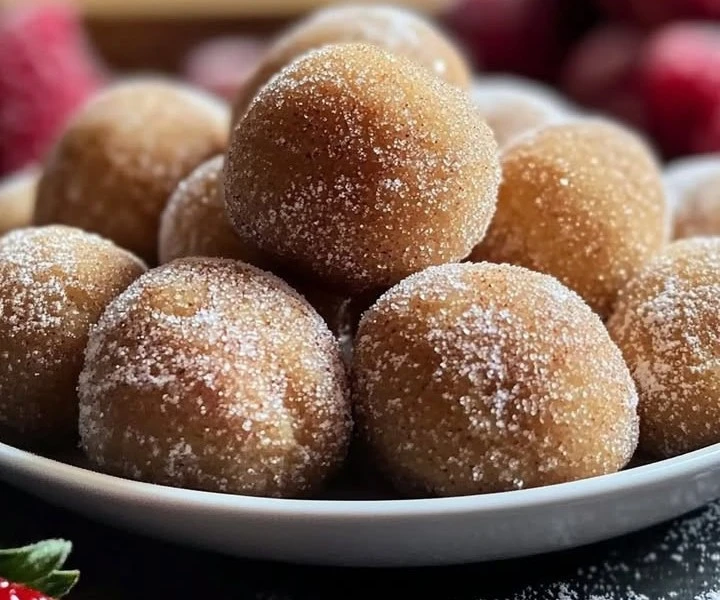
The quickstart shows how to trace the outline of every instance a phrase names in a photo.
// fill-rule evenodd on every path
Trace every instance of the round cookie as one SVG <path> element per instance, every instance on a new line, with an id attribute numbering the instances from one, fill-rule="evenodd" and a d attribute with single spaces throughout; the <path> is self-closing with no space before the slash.
<path id="1" fill-rule="evenodd" d="M 282 34 L 270 47 L 254 73 L 240 90 L 233 106 L 233 123 L 237 121 L 245 112 L 258 91 L 279 71 L 298 57 L 312 50 L 336 43 L 365 43 L 374 45 L 412 60 L 429 72 L 453 85 L 466 89 L 470 84 L 471 71 L 465 58 L 452 41 L 431 22 L 408 9 L 390 6 L 344 5 L 319 9 Z"/>
<path id="2" fill-rule="evenodd" d="M 200 163 L 224 150 L 227 142 L 228 111 L 226 106 L 209 96 L 184 85 L 160 79 L 140 78 L 116 84 L 95 97 L 72 119 L 47 159 L 38 188 L 35 224 L 62 223 L 95 232 L 136 253 L 152 264 L 157 262 L 157 240 L 160 216 L 171 194 L 181 180 Z"/>
<path id="3" fill-rule="evenodd" d="M 664 458 L 684 453 L 720 442 L 720 367 L 720 238 L 698 238 L 672 242 L 661 255 L 654 258 L 627 286 L 620 295 L 617 308 L 608 324 L 609 331 L 621 349 L 636 381 L 640 399 L 640 449 L 648 455 Z"/>
<path id="4" fill-rule="evenodd" d="M 520 77 L 501 75 L 485 75 L 474 80 L 471 90 L 471 96 L 481 114 L 491 128 L 500 147 L 504 147 L 523 134 L 549 124 L 561 122 L 570 119 L 576 114 L 576 110 L 558 94 L 541 84 Z"/>
<path id="5" fill-rule="evenodd" d="M 241 262 L 227 259 L 189 258 L 177 260 L 147 273 L 110 305 L 90 337 L 79 385 L 81 445 L 92 463 L 105 472 L 159 484 L 212 491 L 265 496 L 305 496 L 318 490 L 345 458 L 352 428 L 346 377 L 337 341 L 312 306 L 279 278 Z"/>
<path id="6" fill-rule="evenodd" d="M 677 239 L 699 236 L 709 236 L 720 235 L 720 154 L 689 157 L 675 160 L 666 167 L 664 177 L 667 194 L 673 210 L 673 237 Z"/>
<path id="7" fill-rule="evenodd" d="M 382 296 L 361 320 L 354 351 L 353 396 L 360 438 L 374 459 L 401 490 L 422 494 L 446 496 L 504 491 L 560 483 L 613 472 L 628 464 L 638 440 L 637 396 L 630 373 L 600 320 L 579 296 L 549 276 L 508 265 L 466 263 L 433 267 L 408 278 Z"/>
<path id="8" fill-rule="evenodd" d="M 25 447 L 71 444 L 77 433 L 78 410 L 76 389 L 89 329 L 96 323 L 108 303 L 146 270 L 140 260 L 108 241 L 76 229 L 63 226 L 17 229 L 0 239 L 0 441 Z"/>
<path id="9" fill-rule="evenodd" d="M 31 166 L 0 181 L 0 235 L 21 227 L 28 227 L 31 223 L 34 210 L 37 184 L 39 176 L 39 169 L 35 166 Z"/>
<path id="10" fill-rule="evenodd" d="M 373 289 L 385 289 L 410 274 L 431 265 L 462 260 L 482 238 L 493 214 L 500 173 L 495 140 L 465 93 L 432 76 L 408 60 L 367 44 L 340 44 L 314 51 L 296 60 L 264 87 L 244 118 L 234 127 L 225 167 L 225 201 L 235 229 L 246 243 L 253 243 L 284 268 L 342 293 L 352 294 Z"/>
<path id="11" fill-rule="evenodd" d="M 496 214 L 484 240 L 472 253 L 471 260 L 516 264 L 552 275 L 577 292 L 603 317 L 608 317 L 619 290 L 650 258 L 664 247 L 668 237 L 668 210 L 657 160 L 642 139 L 624 127 L 599 119 L 587 119 L 545 127 L 519 140 L 507 148 L 502 158 L 503 179 L 500 188 Z"/>

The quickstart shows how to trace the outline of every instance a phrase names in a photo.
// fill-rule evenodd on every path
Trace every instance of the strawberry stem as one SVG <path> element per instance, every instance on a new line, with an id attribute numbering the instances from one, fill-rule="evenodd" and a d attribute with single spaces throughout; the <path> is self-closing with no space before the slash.
<path id="1" fill-rule="evenodd" d="M 77 582 L 79 578 L 79 571 L 60 571 L 72 549 L 71 542 L 59 539 L 49 539 L 34 544 L 12 549 L 0 550 L 0 577 L 19 584 L 25 585 L 50 596 L 59 598 L 67 594 Z"/>

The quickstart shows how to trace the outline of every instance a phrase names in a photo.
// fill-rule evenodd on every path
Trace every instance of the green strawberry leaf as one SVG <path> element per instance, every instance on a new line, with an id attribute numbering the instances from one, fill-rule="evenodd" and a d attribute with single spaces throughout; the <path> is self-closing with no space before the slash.
<path id="1" fill-rule="evenodd" d="M 50 539 L 19 548 L 0 550 L 0 576 L 14 582 L 30 585 L 46 577 L 62 567 L 72 548 L 72 544 L 68 541 L 57 539 Z"/>
<path id="2" fill-rule="evenodd" d="M 37 583 L 33 584 L 33 588 L 53 598 L 61 598 L 67 595 L 77 583 L 80 575 L 78 570 L 72 571 L 56 571 Z"/>
<path id="3" fill-rule="evenodd" d="M 51 597 L 60 598 L 64 596 L 72 589 L 79 579 L 79 572 L 75 570 L 58 571 L 65 562 L 72 548 L 71 542 L 59 539 L 50 539 L 19 548 L 0 550 L 0 577 L 32 588 Z"/>

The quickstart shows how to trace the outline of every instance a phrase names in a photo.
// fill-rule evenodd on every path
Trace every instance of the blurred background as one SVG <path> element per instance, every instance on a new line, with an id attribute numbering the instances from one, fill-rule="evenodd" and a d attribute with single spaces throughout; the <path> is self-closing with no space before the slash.
<path id="1" fill-rule="evenodd" d="M 648 134 L 666 158 L 720 151 L 720 0 L 399 0 L 390 3 L 405 6 L 427 14 L 463 47 L 480 77 L 488 73 L 510 73 L 548 83 L 582 106 L 613 115 Z M 229 100 L 255 66 L 269 40 L 308 11 L 337 2 L 314 0 L 76 0 L 72 2 L 0 0 L 0 175 L 17 169 L 41 156 L 63 120 L 93 90 L 128 72 L 161 72 L 176 75 Z"/>

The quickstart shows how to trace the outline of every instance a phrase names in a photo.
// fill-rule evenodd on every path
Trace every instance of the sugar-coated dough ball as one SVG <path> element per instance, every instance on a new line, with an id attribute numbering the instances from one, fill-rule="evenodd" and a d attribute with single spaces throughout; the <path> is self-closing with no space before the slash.
<path id="1" fill-rule="evenodd" d="M 608 317 L 619 290 L 649 259 L 663 248 L 668 238 L 668 210 L 657 160 L 643 140 L 627 129 L 600 119 L 587 119 L 543 128 L 509 146 L 502 157 L 503 179 L 500 188 L 496 215 L 484 240 L 473 252 L 471 260 L 512 263 L 552 275 L 579 294 L 603 317 Z"/>
<path id="2" fill-rule="evenodd" d="M 62 223 L 98 233 L 135 252 L 153 265 L 157 260 L 159 217 L 176 185 L 199 164 L 226 149 L 229 118 L 227 106 L 208 95 L 181 84 L 159 79 L 140 78 L 117 84 L 95 97 L 73 118 L 46 161 L 38 189 L 35 223 L 40 224 Z"/>
<path id="3" fill-rule="evenodd" d="M 674 221 L 674 235 L 675 239 L 700 236 L 720 236 L 720 164 L 718 170 L 714 176 L 703 181 L 690 193 L 684 197 L 676 209 Z"/>
<path id="4" fill-rule="evenodd" d="M 245 117 L 234 127 L 225 167 L 225 198 L 231 220 L 242 239 L 268 253 L 277 262 L 328 287 L 350 292 L 385 288 L 430 265 L 463 260 L 483 236 L 493 214 L 500 173 L 496 142 L 465 93 L 439 80 L 406 59 L 366 44 L 341 44 L 311 52 L 292 63 L 262 89 Z"/>
<path id="5" fill-rule="evenodd" d="M 162 265 L 178 258 L 199 256 L 236 259 L 263 268 L 272 267 L 265 256 L 253 247 L 242 243 L 232 227 L 226 213 L 222 190 L 223 156 L 218 156 L 200 165 L 178 185 L 162 215 L 159 236 L 159 260 Z M 284 273 L 277 273 L 306 298 L 327 322 L 332 331 L 337 332 L 345 326 L 349 318 L 344 308 L 349 299 L 323 289 L 312 283 L 296 281 Z"/>
<path id="6" fill-rule="evenodd" d="M 233 122 L 242 116 L 260 88 L 285 66 L 306 52 L 336 43 L 363 43 L 372 44 L 391 52 L 408 58 L 443 80 L 464 89 L 470 85 L 471 73 L 468 63 L 456 45 L 439 29 L 425 18 L 406 8 L 387 6 L 344 5 L 319 9 L 297 23 L 290 29 L 282 33 L 270 47 L 254 73 L 240 90 L 233 107 Z"/>
<path id="7" fill-rule="evenodd" d="M 471 89 L 471 96 L 481 114 L 491 128 L 500 147 L 504 147 L 523 134 L 543 126 L 568 120 L 577 115 L 577 110 L 561 96 L 542 84 L 516 76 L 494 75 L 485 75 L 474 79 Z"/>
<path id="8" fill-rule="evenodd" d="M 361 319 L 354 352 L 354 399 L 360 436 L 371 455 L 401 490 L 444 496 L 503 491 L 559 483 L 614 472 L 627 465 L 638 440 L 637 396 L 630 373 L 600 320 L 579 296 L 549 276 L 511 265 L 465 263 L 431 268 L 408 278 L 387 292 Z"/>
<path id="9" fill-rule="evenodd" d="M 673 235 L 675 239 L 699 236 L 711 236 L 720 235 L 720 154 L 687 157 L 675 160 L 666 167 L 664 175 L 666 189 L 673 212 Z"/>
<path id="10" fill-rule="evenodd" d="M 641 421 L 640 450 L 656 457 L 669 457 L 720 442 L 720 238 L 698 238 L 673 242 L 642 270 L 621 293 L 616 310 L 608 323 L 609 331 L 621 349 L 636 381 L 640 398 L 639 411 Z"/>
<path id="11" fill-rule="evenodd" d="M 0 235 L 15 229 L 29 226 L 32 221 L 39 170 L 37 166 L 31 166 L 0 181 Z"/>
<path id="12" fill-rule="evenodd" d="M 215 258 L 179 259 L 148 272 L 110 305 L 90 337 L 79 385 L 81 441 L 87 456 L 99 469 L 118 475 L 165 485 L 239 494 L 271 496 L 302 496 L 316 491 L 344 460 L 352 428 L 346 378 L 338 343 L 314 309 L 279 278 L 241 262 Z"/>
<path id="13" fill-rule="evenodd" d="M 219 155 L 201 164 L 179 183 L 172 195 L 161 217 L 159 236 L 159 260 L 162 265 L 177 258 L 197 256 L 227 258 L 231 258 L 257 265 L 262 264 L 262 258 L 252 249 L 242 243 L 232 227 L 226 213 L 222 189 L 223 156 Z"/>
<path id="14" fill-rule="evenodd" d="M 89 329 L 97 322 L 106 306 L 146 269 L 141 261 L 128 252 L 97 236 L 63 226 L 18 229 L 0 238 L 0 441 L 27 447 L 73 443 L 77 432 L 78 407 L 76 389 Z"/>

